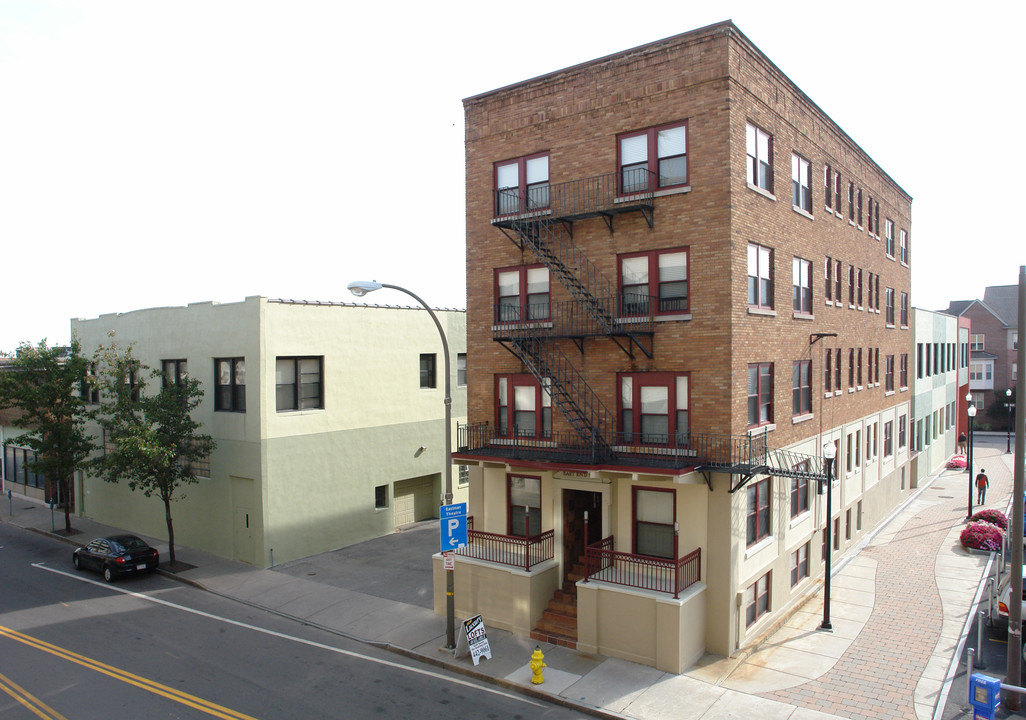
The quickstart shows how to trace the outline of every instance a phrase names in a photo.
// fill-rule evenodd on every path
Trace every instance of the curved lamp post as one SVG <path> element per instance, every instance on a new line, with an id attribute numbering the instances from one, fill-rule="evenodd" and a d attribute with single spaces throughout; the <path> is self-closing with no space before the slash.
<path id="1" fill-rule="evenodd" d="M 972 516 L 973 498 L 973 477 L 972 473 L 973 455 L 973 421 L 977 413 L 977 409 L 971 402 L 971 393 L 967 393 L 966 399 L 969 404 L 967 409 L 969 433 L 968 438 L 967 471 L 969 476 L 968 489 L 968 504 L 967 519 Z"/>
<path id="2" fill-rule="evenodd" d="M 450 505 L 452 501 L 451 416 L 450 358 L 446 335 L 434 311 L 423 299 L 409 290 L 399 286 L 371 281 L 355 281 L 348 284 L 347 288 L 357 297 L 362 297 L 371 292 L 384 288 L 402 292 L 413 298 L 428 312 L 438 331 L 442 343 L 444 363 L 444 419 L 445 423 L 444 438 L 445 456 L 443 505 Z M 446 649 L 455 649 L 454 594 L 454 570 L 446 570 Z"/>
<path id="3" fill-rule="evenodd" d="M 825 528 L 826 540 L 825 576 L 824 583 L 824 612 L 822 624 L 819 629 L 826 631 L 833 631 L 830 619 L 831 571 L 831 561 L 833 550 L 833 540 L 831 536 L 832 520 L 832 473 L 836 452 L 836 447 L 832 441 L 828 441 L 823 444 L 823 456 L 825 465 L 827 502 L 827 508 Z"/>

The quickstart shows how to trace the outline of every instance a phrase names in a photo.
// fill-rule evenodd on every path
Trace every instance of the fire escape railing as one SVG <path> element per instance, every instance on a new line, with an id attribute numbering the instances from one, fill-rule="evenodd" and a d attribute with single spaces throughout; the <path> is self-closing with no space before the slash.
<path id="1" fill-rule="evenodd" d="M 529 310 L 528 314 L 531 319 L 521 322 L 519 308 L 498 304 L 494 306 L 493 340 L 502 341 L 528 334 L 537 337 L 580 339 L 586 337 L 605 335 L 605 331 L 595 322 L 593 316 L 573 300 L 542 304 L 535 310 Z M 660 307 L 658 297 L 633 295 L 627 298 L 619 296 L 595 299 L 610 316 L 617 316 L 621 331 L 625 333 L 627 328 L 636 333 L 651 333 L 654 328 L 654 311 Z"/>

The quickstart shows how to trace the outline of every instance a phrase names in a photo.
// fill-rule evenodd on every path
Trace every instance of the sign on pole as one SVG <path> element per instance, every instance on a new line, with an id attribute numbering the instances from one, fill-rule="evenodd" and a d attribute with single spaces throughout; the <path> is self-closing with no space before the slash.
<path id="1" fill-rule="evenodd" d="M 442 552 L 443 560 L 443 568 L 445 571 L 454 570 L 455 568 L 455 555 L 451 552 Z"/>
<path id="2" fill-rule="evenodd" d="M 440 548 L 443 553 L 452 551 L 467 546 L 467 503 L 456 503 L 455 504 L 440 506 Z"/>

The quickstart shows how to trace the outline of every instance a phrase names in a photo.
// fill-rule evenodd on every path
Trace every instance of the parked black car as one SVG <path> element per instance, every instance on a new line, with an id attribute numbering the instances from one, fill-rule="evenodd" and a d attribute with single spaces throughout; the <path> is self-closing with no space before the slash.
<path id="1" fill-rule="evenodd" d="M 130 535 L 118 535 L 107 538 L 97 538 L 85 546 L 75 549 L 73 553 L 73 565 L 77 570 L 85 569 L 96 570 L 102 573 L 105 581 L 111 582 L 118 576 L 135 572 L 153 572 L 159 564 L 159 552 L 136 536 Z"/>

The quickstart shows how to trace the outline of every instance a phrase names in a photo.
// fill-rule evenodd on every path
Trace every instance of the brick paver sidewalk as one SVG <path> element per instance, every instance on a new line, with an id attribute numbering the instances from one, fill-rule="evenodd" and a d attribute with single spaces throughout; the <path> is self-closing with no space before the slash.
<path id="1" fill-rule="evenodd" d="M 940 637 L 943 615 L 935 572 L 937 556 L 945 538 L 953 527 L 963 523 L 966 515 L 967 478 L 960 488 L 951 488 L 952 498 L 926 508 L 910 518 L 889 544 L 871 545 L 862 551 L 877 562 L 875 602 L 872 613 L 863 630 L 832 669 L 817 679 L 798 686 L 765 694 L 764 697 L 856 720 L 898 719 L 917 720 L 914 704 L 915 690 Z M 989 506 L 1002 508 L 1011 493 L 1012 479 L 997 449 L 981 448 L 973 472 L 984 462 L 991 482 Z"/>

